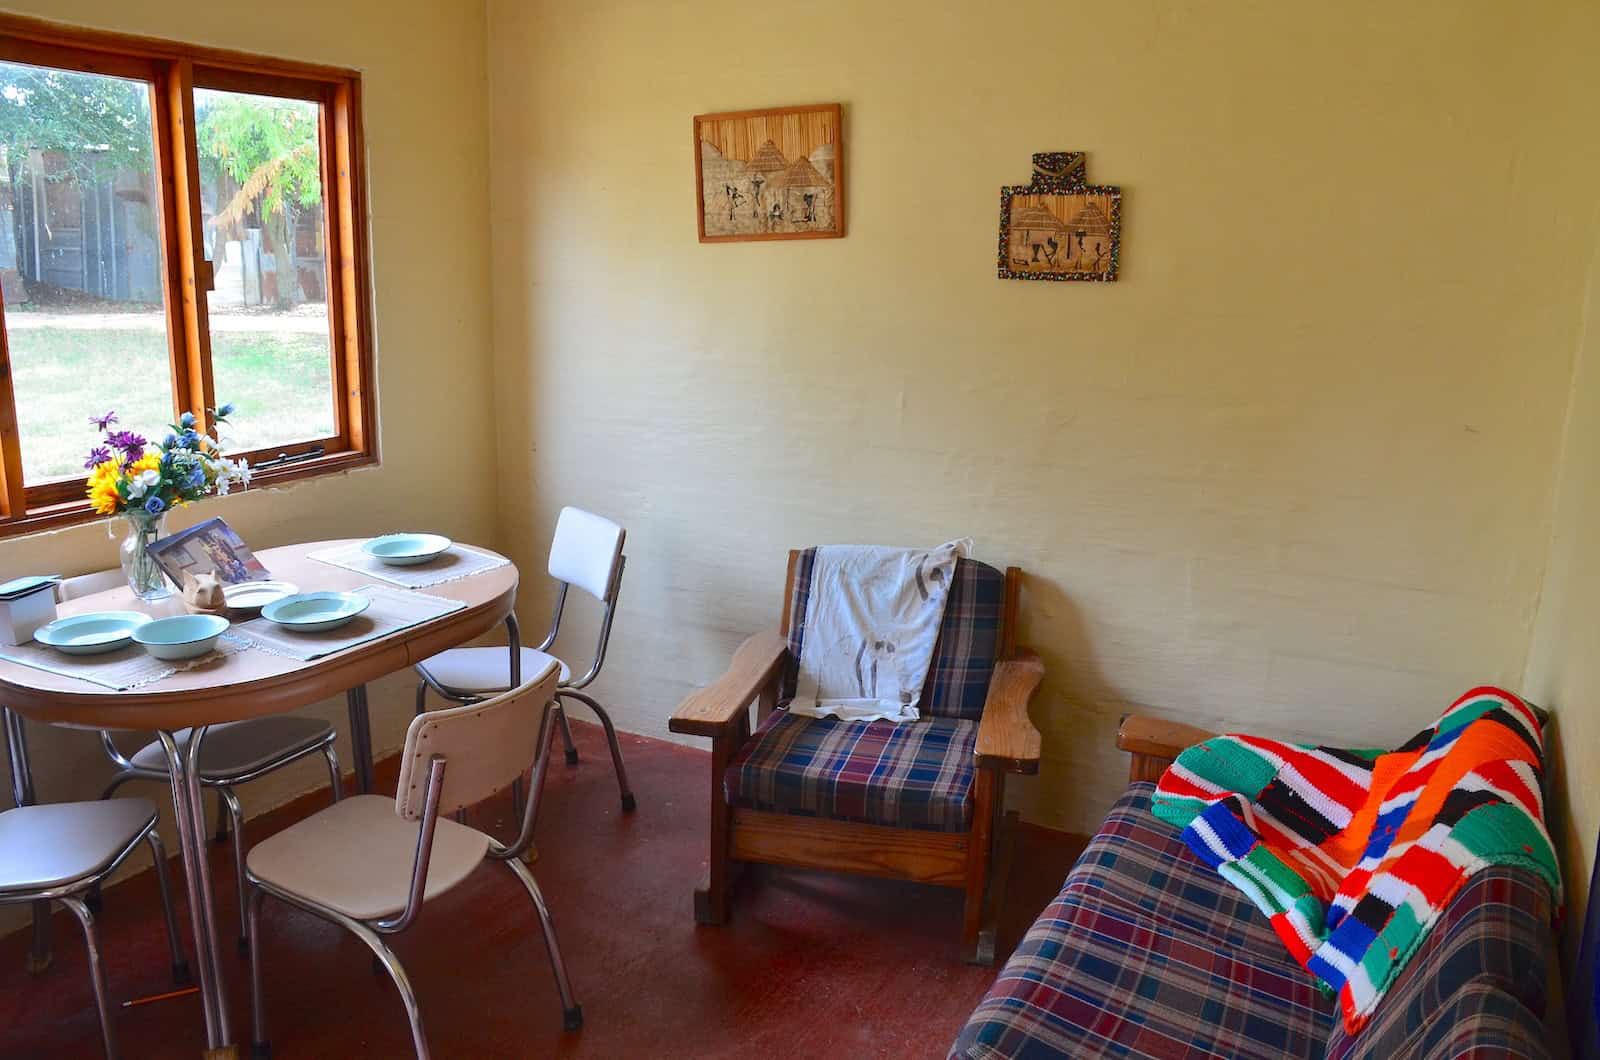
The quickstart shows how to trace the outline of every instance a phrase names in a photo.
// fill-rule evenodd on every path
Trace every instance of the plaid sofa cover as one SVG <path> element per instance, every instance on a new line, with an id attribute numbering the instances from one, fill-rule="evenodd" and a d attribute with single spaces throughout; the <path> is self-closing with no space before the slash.
<path id="1" fill-rule="evenodd" d="M 962 718 L 976 721 L 981 718 L 997 654 L 1004 593 L 1004 575 L 992 566 L 962 557 L 957 562 L 920 709 L 924 716 Z M 796 567 L 789 607 L 789 658 L 782 681 L 781 698 L 786 701 L 794 696 L 798 662 L 803 642 L 816 548 L 801 551 Z"/>
<path id="2" fill-rule="evenodd" d="M 734 757 L 723 778 L 728 804 L 759 810 L 940 831 L 967 831 L 970 827 L 977 722 L 956 718 L 933 718 L 913 723 L 857 722 L 791 716 L 782 709 L 773 712 Z"/>
<path id="3" fill-rule="evenodd" d="M 1154 784 L 1136 782 L 1120 799 L 1073 869 L 1057 899 L 1039 916 L 952 1047 L 950 1057 L 972 1060 L 1006 1057 L 1273 1058 L 1286 1057 L 1377 1058 L 1546 1057 L 1541 1025 L 1545 971 L 1550 949 L 1549 897 L 1541 881 L 1524 870 L 1492 867 L 1465 886 L 1367 1028 L 1354 1040 L 1344 1035 L 1335 1004 L 1294 961 L 1257 908 L 1190 853 L 1177 831 L 1154 818 L 1148 804 Z"/>

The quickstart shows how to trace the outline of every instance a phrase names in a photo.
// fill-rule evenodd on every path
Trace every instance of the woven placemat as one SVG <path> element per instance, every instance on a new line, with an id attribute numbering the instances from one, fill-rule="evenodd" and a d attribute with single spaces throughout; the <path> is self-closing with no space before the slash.
<path id="1" fill-rule="evenodd" d="M 368 584 L 350 591 L 367 597 L 371 603 L 366 611 L 343 626 L 322 632 L 303 633 L 291 631 L 264 618 L 257 618 L 235 627 L 235 631 L 263 651 L 306 661 L 330 655 L 465 608 L 465 603 L 423 593 L 402 590 L 374 584 Z"/>
<path id="2" fill-rule="evenodd" d="M 399 586 L 412 589 L 427 588 L 505 566 L 510 562 L 505 557 L 456 543 L 444 553 L 426 564 L 408 567 L 388 565 L 364 552 L 360 543 L 344 545 L 309 553 L 309 558 Z"/>

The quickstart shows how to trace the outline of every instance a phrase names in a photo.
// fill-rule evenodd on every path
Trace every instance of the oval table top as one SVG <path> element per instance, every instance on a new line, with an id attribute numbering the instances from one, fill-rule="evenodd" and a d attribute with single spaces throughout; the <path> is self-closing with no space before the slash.
<path id="1" fill-rule="evenodd" d="M 248 649 L 126 692 L 0 659 L 0 703 L 31 719 L 52 724 L 121 729 L 177 729 L 290 711 L 338 694 L 463 643 L 493 629 L 512 612 L 519 578 L 515 564 L 509 564 L 416 591 L 466 603 L 462 609 L 328 656 L 306 661 Z M 406 591 L 368 575 L 308 558 L 309 553 L 365 539 L 349 539 L 307 543 L 264 550 L 256 554 L 276 579 L 292 582 L 303 592 L 346 590 L 375 583 Z M 60 603 L 58 615 L 110 610 L 135 610 L 159 617 L 185 613 L 178 595 L 151 605 L 137 600 L 126 586 Z"/>

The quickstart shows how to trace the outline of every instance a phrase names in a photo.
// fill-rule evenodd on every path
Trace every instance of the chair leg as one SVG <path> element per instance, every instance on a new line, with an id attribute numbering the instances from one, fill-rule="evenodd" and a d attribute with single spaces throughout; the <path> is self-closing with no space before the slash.
<path id="1" fill-rule="evenodd" d="M 961 942 L 964 959 L 969 963 L 987 965 L 993 963 L 995 956 L 995 940 L 992 932 L 983 933 L 984 907 L 991 875 L 995 820 L 1003 795 L 997 769 L 980 768 L 974 781 L 973 796 L 973 823 L 969 838 Z"/>
<path id="2" fill-rule="evenodd" d="M 522 883 L 533 902 L 538 916 L 563 1007 L 563 1027 L 566 1032 L 581 1030 L 583 1020 L 581 1007 L 574 997 L 549 910 L 534 878 L 524 863 L 519 858 L 513 858 L 505 862 Z"/>
<path id="3" fill-rule="evenodd" d="M 417 1060 L 429 1060 L 429 1052 L 424 1032 L 420 1011 L 415 994 L 403 967 L 396 956 L 385 944 L 376 932 L 361 922 L 341 918 L 340 922 L 354 933 L 368 946 L 394 982 L 400 994 L 408 1016 Z"/>
<path id="4" fill-rule="evenodd" d="M 100 796 L 101 800 L 109 799 L 114 795 L 121 785 L 135 778 L 131 773 L 122 772 L 116 775 L 109 783 Z"/>
<path id="5" fill-rule="evenodd" d="M 246 877 L 242 806 L 233 790 L 227 786 L 217 788 L 220 803 L 225 807 L 231 820 L 232 843 L 236 874 L 236 880 L 240 912 L 240 935 L 237 942 L 241 956 L 247 953 L 249 942 L 244 930 L 248 907 L 248 886 Z"/>
<path id="6" fill-rule="evenodd" d="M 64 897 L 59 900 L 78 917 L 84 932 L 92 985 L 101 1026 L 106 1056 L 115 1059 L 117 1052 L 111 1010 L 107 992 L 95 925 L 94 915 L 82 901 L 74 897 Z"/>
<path id="7" fill-rule="evenodd" d="M 90 911 L 98 915 L 102 912 L 103 907 L 102 888 L 98 882 L 93 884 L 85 895 L 84 900 Z M 100 800 L 110 799 L 123 783 L 136 778 L 131 774 L 124 772 L 114 777 L 101 794 Z"/>
<path id="8" fill-rule="evenodd" d="M 579 755 L 572 736 L 569 720 L 564 709 L 560 709 L 558 716 L 559 725 L 565 752 L 565 760 L 568 765 L 576 765 L 579 760 Z"/>
<path id="9" fill-rule="evenodd" d="M 267 1038 L 259 927 L 260 911 L 266 893 L 251 885 L 247 907 L 246 926 L 251 973 L 252 1025 L 252 1049 L 255 1060 L 267 1060 L 271 1053 L 270 1042 Z"/>
<path id="10" fill-rule="evenodd" d="M 172 898 L 166 847 L 153 827 L 146 835 L 146 839 L 151 848 L 156 879 L 165 922 L 172 962 L 172 975 L 175 985 L 187 985 L 191 980 L 191 974 L 180 940 Z"/>
<path id="11" fill-rule="evenodd" d="M 217 800 L 216 821 L 214 842 L 220 845 L 227 840 L 229 832 L 229 806 L 220 793 L 228 789 L 218 788 L 219 795 Z"/>
<path id="12" fill-rule="evenodd" d="M 25 962 L 26 970 L 32 975 L 42 975 L 53 963 L 53 955 L 51 939 L 51 913 L 49 900 L 40 900 L 32 903 L 32 936 L 30 949 Z"/>
<path id="13" fill-rule="evenodd" d="M 418 717 L 426 711 L 426 701 L 428 690 L 428 685 L 426 681 L 419 679 L 416 692 L 415 713 Z"/>
<path id="14" fill-rule="evenodd" d="M 335 804 L 343 798 L 342 776 L 334 743 L 330 742 L 323 748 L 323 752 L 329 773 L 330 778 L 331 798 Z"/>
<path id="15" fill-rule="evenodd" d="M 597 716 L 604 729 L 618 782 L 620 792 L 623 812 L 632 812 L 636 807 L 636 800 L 629 783 L 615 727 L 607 711 L 592 697 L 582 692 L 564 691 L 559 694 L 561 698 L 572 697 L 580 700 Z M 563 725 L 565 725 L 565 715 L 563 711 Z"/>

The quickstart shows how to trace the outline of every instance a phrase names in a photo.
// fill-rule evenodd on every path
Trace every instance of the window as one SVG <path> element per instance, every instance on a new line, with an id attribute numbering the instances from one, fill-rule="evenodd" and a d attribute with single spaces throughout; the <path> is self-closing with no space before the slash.
<path id="1" fill-rule="evenodd" d="M 76 30 L 0 15 L 0 536 L 92 517 L 83 495 L 84 455 L 97 437 L 87 417 L 114 408 L 129 429 L 155 431 L 185 410 L 201 415 L 225 401 L 238 407 L 222 438 L 256 467 L 259 480 L 277 480 L 344 468 L 375 459 L 358 74 L 348 71 Z"/>

